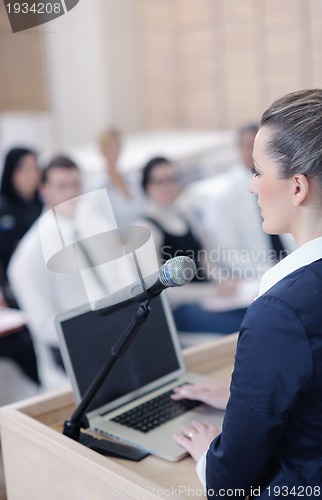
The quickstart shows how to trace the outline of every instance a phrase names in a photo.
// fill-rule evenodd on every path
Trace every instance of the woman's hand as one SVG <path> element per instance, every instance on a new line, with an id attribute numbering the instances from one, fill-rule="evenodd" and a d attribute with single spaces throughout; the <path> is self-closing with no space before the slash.
<path id="1" fill-rule="evenodd" d="M 220 433 L 219 429 L 218 429 L 208 422 L 206 420 L 203 424 L 199 422 L 192 422 L 191 426 L 186 426 L 182 428 L 182 434 L 173 434 L 174 441 L 188 452 L 196 462 L 197 462 L 208 449 L 210 444 L 215 437 Z"/>
<path id="2" fill-rule="evenodd" d="M 207 379 L 197 384 L 191 385 L 185 385 L 174 389 L 174 392 L 171 397 L 174 400 L 188 399 L 201 401 L 213 407 L 218 409 L 225 410 L 229 397 L 229 386 L 223 382 L 212 379 Z"/>

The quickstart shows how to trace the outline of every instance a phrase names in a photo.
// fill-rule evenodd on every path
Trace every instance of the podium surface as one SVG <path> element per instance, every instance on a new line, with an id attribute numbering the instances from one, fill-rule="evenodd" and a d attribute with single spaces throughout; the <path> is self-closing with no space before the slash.
<path id="1" fill-rule="evenodd" d="M 151 455 L 139 462 L 102 456 L 61 434 L 62 425 L 65 419 L 70 417 L 75 408 L 71 390 L 65 390 L 30 399 L 2 408 L 0 412 L 1 443 L 4 466 L 7 496 L 8 500 L 93 500 L 109 500 L 113 498 L 135 499 L 178 498 L 187 499 L 192 497 L 205 498 L 195 472 L 195 463 L 190 456 L 176 463 L 166 461 Z M 237 338 L 237 334 L 211 340 L 184 350 L 183 355 L 188 370 L 229 382 L 233 366 Z"/>

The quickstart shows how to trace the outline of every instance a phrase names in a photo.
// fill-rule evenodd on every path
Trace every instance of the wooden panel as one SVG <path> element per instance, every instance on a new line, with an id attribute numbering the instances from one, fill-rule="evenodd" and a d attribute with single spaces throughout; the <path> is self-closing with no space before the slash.
<path id="1" fill-rule="evenodd" d="M 11 30 L 3 2 L 0 2 L 0 106 L 0 111 L 44 111 L 48 109 L 48 105 L 45 87 L 41 33 L 36 29 L 31 29 L 18 33 L 13 34 Z"/>
<path id="2" fill-rule="evenodd" d="M 167 44 L 167 54 L 154 49 L 156 44 L 145 45 L 146 54 L 150 51 L 161 63 L 158 67 L 158 84 L 169 82 L 169 73 L 173 81 L 173 101 L 172 126 L 191 127 L 234 128 L 247 121 L 259 119 L 263 111 L 272 100 L 286 92 L 300 88 L 322 85 L 322 4 L 320 0 L 261 0 L 242 0 L 172 0 L 171 4 L 157 0 L 142 0 L 138 5 L 142 7 L 141 24 L 142 41 L 146 32 L 158 34 L 158 45 Z M 155 125 L 164 123 L 164 111 L 149 106 L 148 114 Z M 214 114 L 205 108 L 203 94 L 211 99 L 209 109 L 216 102 Z M 153 80 L 143 78 L 144 88 L 149 88 Z M 142 70 L 151 64 L 149 56 Z M 172 115 L 168 109 L 168 119 Z"/>
<path id="3" fill-rule="evenodd" d="M 141 18 L 141 20 L 144 30 L 149 28 L 158 27 L 164 29 L 169 29 L 172 25 L 172 8 L 173 0 L 162 0 L 161 2 L 158 0 L 138 0 L 139 15 Z"/>
<path id="4" fill-rule="evenodd" d="M 213 0 L 178 0 L 173 2 L 174 8 L 176 8 L 176 24 L 178 28 L 184 28 L 188 29 L 208 25 L 209 21 L 209 17 L 211 14 L 212 4 Z"/>

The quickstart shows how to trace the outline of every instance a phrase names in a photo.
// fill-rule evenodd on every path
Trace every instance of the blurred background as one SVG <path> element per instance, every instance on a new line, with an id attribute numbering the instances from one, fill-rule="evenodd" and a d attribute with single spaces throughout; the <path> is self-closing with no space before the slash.
<path id="1" fill-rule="evenodd" d="M 112 126 L 126 135 L 121 164 L 124 170 L 141 166 L 153 154 L 165 154 L 187 166 L 187 179 L 203 177 L 226 167 L 234 155 L 234 131 L 242 124 L 259 119 L 262 112 L 273 99 L 289 91 L 306 87 L 321 86 L 322 78 L 321 48 L 322 44 L 322 0 L 316 0 L 186 0 L 80 0 L 77 6 L 65 15 L 38 28 L 12 33 L 3 3 L 0 4 L 0 138 L 1 154 L 18 143 L 35 147 L 45 158 L 58 151 L 73 154 L 87 173 L 97 172 L 101 167 L 102 159 L 97 150 L 97 139 L 102 130 Z"/>

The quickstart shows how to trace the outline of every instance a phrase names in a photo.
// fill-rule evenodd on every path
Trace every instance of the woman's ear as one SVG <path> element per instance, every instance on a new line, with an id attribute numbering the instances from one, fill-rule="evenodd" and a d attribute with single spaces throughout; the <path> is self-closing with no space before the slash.
<path id="1" fill-rule="evenodd" d="M 306 199 L 308 195 L 309 191 L 309 182 L 307 178 L 304 174 L 297 174 L 293 176 L 293 190 L 295 206 L 300 206 Z"/>

